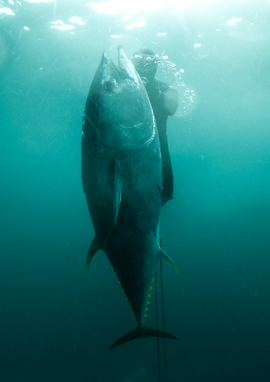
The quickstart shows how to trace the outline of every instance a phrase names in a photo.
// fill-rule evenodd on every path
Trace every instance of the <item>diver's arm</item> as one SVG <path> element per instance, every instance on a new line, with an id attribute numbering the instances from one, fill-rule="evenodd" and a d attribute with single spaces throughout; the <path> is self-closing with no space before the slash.
<path id="1" fill-rule="evenodd" d="M 161 92 L 160 96 L 162 99 L 162 103 L 165 110 L 168 115 L 174 115 L 178 107 L 178 93 L 175 88 L 169 87 L 165 92 Z"/>
<path id="2" fill-rule="evenodd" d="M 159 105 L 166 114 L 171 116 L 175 113 L 178 107 L 178 94 L 177 90 L 170 86 L 159 81 L 155 80 L 150 82 L 146 78 L 142 78 L 149 97 L 150 101 L 152 105 Z"/>

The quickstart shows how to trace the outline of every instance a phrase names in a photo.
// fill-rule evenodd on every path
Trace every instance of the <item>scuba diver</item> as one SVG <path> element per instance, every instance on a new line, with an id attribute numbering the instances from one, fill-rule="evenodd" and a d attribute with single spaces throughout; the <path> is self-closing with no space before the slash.
<path id="1" fill-rule="evenodd" d="M 151 50 L 145 47 L 135 51 L 131 59 L 137 71 L 144 83 L 154 114 L 159 135 L 162 161 L 162 205 L 173 198 L 173 175 L 166 131 L 167 129 L 167 118 L 175 113 L 178 107 L 178 94 L 176 90 L 167 84 L 156 79 L 155 77 L 157 70 L 158 62 L 160 62 L 160 58 Z"/>

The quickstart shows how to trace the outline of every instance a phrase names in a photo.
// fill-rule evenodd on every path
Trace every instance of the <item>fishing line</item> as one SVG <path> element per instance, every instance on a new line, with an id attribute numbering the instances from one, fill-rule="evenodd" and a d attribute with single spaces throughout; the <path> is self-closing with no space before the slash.
<path id="1" fill-rule="evenodd" d="M 163 332 L 165 332 L 165 326 L 164 309 L 164 304 L 163 287 L 163 283 L 162 266 L 162 261 L 160 261 L 160 273 L 161 285 L 161 289 L 162 307 L 162 314 L 163 328 Z M 164 353 L 165 371 L 165 381 L 167 382 L 167 360 L 166 347 L 166 343 L 165 336 L 163 337 L 164 343 Z"/>
<path id="2" fill-rule="evenodd" d="M 160 263 L 160 278 L 161 294 L 162 314 L 162 320 L 163 332 L 165 332 L 165 323 L 164 308 L 164 304 L 163 283 L 162 262 L 161 260 Z M 165 382 L 167 382 L 167 360 L 166 343 L 165 336 L 163 336 L 163 340 L 164 358 L 165 378 Z M 156 328 L 158 331 L 158 300 L 157 291 L 158 293 L 157 286 L 157 271 L 156 273 L 155 281 L 156 297 Z M 160 357 L 159 337 L 157 335 L 157 348 L 158 364 L 159 382 L 161 381 Z"/>
<path id="3" fill-rule="evenodd" d="M 156 276 L 155 274 L 155 281 L 156 299 L 156 328 L 158 331 L 158 304 L 157 287 L 157 274 L 155 269 Z M 158 364 L 158 368 L 159 382 L 161 381 L 160 363 L 160 357 L 159 342 L 159 338 L 157 335 L 157 350 Z"/>

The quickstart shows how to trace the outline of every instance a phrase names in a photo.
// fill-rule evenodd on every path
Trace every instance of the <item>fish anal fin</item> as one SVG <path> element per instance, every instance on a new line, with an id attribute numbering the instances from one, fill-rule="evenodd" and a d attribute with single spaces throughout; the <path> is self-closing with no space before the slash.
<path id="1" fill-rule="evenodd" d="M 95 237 L 92 242 L 88 251 L 87 257 L 86 260 L 86 267 L 88 270 L 89 266 L 89 265 L 93 257 L 101 248 L 97 239 L 96 236 Z"/>
<path id="2" fill-rule="evenodd" d="M 118 160 L 116 158 L 115 167 L 114 187 L 113 206 L 113 219 L 114 225 L 116 225 L 120 206 L 122 197 L 122 193 L 124 181 L 124 177 L 121 170 L 121 166 Z"/>
<path id="3" fill-rule="evenodd" d="M 178 272 L 177 268 L 175 264 L 168 254 L 161 248 L 159 248 L 158 255 L 158 260 L 162 261 L 167 264 L 171 267 L 172 267 L 174 271 L 178 274 Z"/>

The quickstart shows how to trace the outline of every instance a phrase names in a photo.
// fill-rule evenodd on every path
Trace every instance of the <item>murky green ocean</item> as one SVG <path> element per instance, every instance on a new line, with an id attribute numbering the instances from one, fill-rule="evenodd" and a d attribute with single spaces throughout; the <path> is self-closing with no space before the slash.
<path id="1" fill-rule="evenodd" d="M 151 1 L 113 0 L 90 3 L 84 0 L 26 1 L 0 1 L 0 313 L 0 382 L 158 382 L 157 352 L 156 339 L 138 340 L 108 352 L 109 346 L 118 338 L 135 327 L 134 319 L 107 258 L 101 252 L 94 258 L 89 269 L 85 269 L 85 258 L 94 233 L 81 184 L 81 122 L 89 87 L 104 50 L 117 62 L 117 46 L 122 45 L 129 56 L 141 46 L 147 46 L 164 59 L 156 77 L 176 87 L 179 93 L 179 108 L 175 116 L 169 118 L 167 130 L 175 181 L 174 199 L 163 207 L 161 217 L 162 246 L 174 260 L 179 271 L 178 277 L 170 268 L 163 267 L 166 330 L 178 336 L 181 342 L 167 341 L 168 382 L 270 382 L 270 65 L 270 1 L 195 1 L 189 0 Z M 155 327 L 155 306 L 153 302 L 147 321 L 148 326 Z M 161 355 L 161 382 L 165 382 L 164 361 Z"/>

